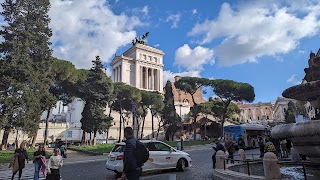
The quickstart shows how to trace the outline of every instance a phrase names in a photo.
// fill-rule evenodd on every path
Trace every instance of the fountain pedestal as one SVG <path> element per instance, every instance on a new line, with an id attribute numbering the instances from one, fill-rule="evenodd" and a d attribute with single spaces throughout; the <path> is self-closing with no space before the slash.
<path id="1" fill-rule="evenodd" d="M 286 124 L 278 125 L 273 128 L 271 132 L 272 137 L 275 138 L 289 138 L 292 142 L 294 145 L 295 150 L 297 150 L 299 154 L 301 154 L 305 155 L 309 157 L 313 163 L 320 163 L 320 120 L 311 120 L 313 121 L 302 122 L 290 124 Z"/>
<path id="2" fill-rule="evenodd" d="M 289 138 L 293 143 L 295 149 L 301 154 L 308 156 L 312 162 L 316 163 L 320 163 L 320 113 L 318 112 L 320 108 L 320 48 L 316 56 L 312 51 L 310 54 L 310 58 L 308 62 L 310 68 L 305 68 L 306 75 L 304 79 L 308 82 L 302 84 L 291 87 L 287 89 L 281 94 L 285 97 L 301 101 L 309 101 L 311 105 L 315 110 L 316 117 L 315 120 L 290 124 L 284 124 L 275 126 L 272 130 L 271 134 L 273 138 Z"/>

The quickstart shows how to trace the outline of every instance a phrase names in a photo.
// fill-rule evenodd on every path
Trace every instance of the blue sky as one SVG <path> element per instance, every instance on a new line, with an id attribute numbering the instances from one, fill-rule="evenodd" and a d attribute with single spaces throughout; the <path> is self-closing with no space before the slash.
<path id="1" fill-rule="evenodd" d="M 52 6 L 49 14 L 52 20 L 50 26 L 53 32 L 52 43 L 53 55 L 59 58 L 72 61 L 79 68 L 91 68 L 91 61 L 98 54 L 110 69 L 109 63 L 115 54 L 120 54 L 131 47 L 131 40 L 137 36 L 141 36 L 146 32 L 150 32 L 148 38 L 148 44 L 164 51 L 164 80 L 171 79 L 176 75 L 228 79 L 249 83 L 254 87 L 256 96 L 255 102 L 267 102 L 274 101 L 286 88 L 298 84 L 304 76 L 304 69 L 307 65 L 310 51 L 317 52 L 319 47 L 320 5 L 318 1 L 278 1 L 274 0 L 264 1 L 256 1 L 184 0 L 155 0 L 151 1 L 145 0 L 114 0 L 110 1 L 100 0 L 51 0 Z M 213 95 L 209 89 L 205 97 Z"/>

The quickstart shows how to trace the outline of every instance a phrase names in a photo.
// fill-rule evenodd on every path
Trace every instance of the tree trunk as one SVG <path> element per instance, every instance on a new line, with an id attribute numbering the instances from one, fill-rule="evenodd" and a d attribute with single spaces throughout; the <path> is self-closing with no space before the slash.
<path id="1" fill-rule="evenodd" d="M 90 132 L 89 139 L 90 137 L 89 142 L 90 147 L 92 144 L 92 132 Z"/>
<path id="2" fill-rule="evenodd" d="M 135 117 L 137 118 L 137 129 L 136 138 L 139 139 L 139 135 L 140 127 L 140 123 L 138 121 L 139 118 Z"/>
<path id="3" fill-rule="evenodd" d="M 49 107 L 51 106 L 47 107 L 47 110 L 46 123 L 44 137 L 44 143 L 46 146 L 47 142 L 48 134 L 48 129 L 49 119 L 51 111 L 51 107 Z"/>
<path id="4" fill-rule="evenodd" d="M 122 123 L 122 115 L 121 114 L 122 112 L 120 108 L 120 118 L 119 131 L 119 136 L 118 140 L 119 144 L 121 141 L 121 137 Z"/>
<path id="5" fill-rule="evenodd" d="M 96 139 L 97 131 L 94 131 L 93 141 L 92 145 L 95 146 L 96 146 Z"/>
<path id="6" fill-rule="evenodd" d="M 194 112 L 194 141 L 196 141 L 196 126 L 197 112 L 197 105 L 194 99 L 194 98 L 193 94 L 191 94 L 194 105 L 193 106 L 194 110 L 193 114 Z"/>
<path id="7" fill-rule="evenodd" d="M 81 144 L 86 144 L 86 133 L 87 132 L 83 131 L 82 136 Z"/>
<path id="8" fill-rule="evenodd" d="M 2 140 L 1 146 L 1 150 L 6 150 L 7 149 L 8 139 L 10 131 L 10 128 L 9 127 L 5 127 Z"/>
<path id="9" fill-rule="evenodd" d="M 206 130 L 207 120 L 207 116 L 205 116 L 205 120 L 204 129 L 204 137 L 206 137 Z"/>
<path id="10" fill-rule="evenodd" d="M 154 138 L 154 115 L 152 114 L 151 113 L 152 117 L 152 138 Z"/>
<path id="11" fill-rule="evenodd" d="M 196 141 L 196 119 L 197 115 L 196 114 L 196 109 L 194 112 L 194 123 L 193 121 L 194 127 L 194 141 Z M 194 108 L 197 108 L 195 106 L 197 105 L 194 105 Z"/>
<path id="12" fill-rule="evenodd" d="M 36 130 L 34 135 L 32 141 L 31 147 L 35 148 L 35 146 L 37 138 L 38 132 L 40 130 Z M 38 127 L 38 129 L 39 129 L 39 128 Z"/>
<path id="13" fill-rule="evenodd" d="M 106 144 L 108 144 L 109 131 L 109 127 L 106 132 Z"/>
<path id="14" fill-rule="evenodd" d="M 143 119 L 141 131 L 141 139 L 143 139 L 143 133 L 145 121 L 145 116 Z"/>
<path id="15" fill-rule="evenodd" d="M 157 132 L 156 138 L 158 141 L 158 137 L 161 126 L 162 118 L 161 116 L 161 121 L 159 122 Z"/>
<path id="16" fill-rule="evenodd" d="M 221 124 L 221 135 L 220 133 L 221 137 L 222 138 L 224 134 L 224 125 L 226 117 L 227 110 L 229 105 L 231 101 L 227 101 L 225 104 L 225 106 L 223 112 Z"/>

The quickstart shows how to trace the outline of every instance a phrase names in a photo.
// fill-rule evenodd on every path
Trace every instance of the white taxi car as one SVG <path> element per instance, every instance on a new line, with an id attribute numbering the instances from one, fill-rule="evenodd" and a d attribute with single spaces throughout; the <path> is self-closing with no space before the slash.
<path id="1" fill-rule="evenodd" d="M 180 171 L 184 171 L 186 167 L 187 168 L 192 167 L 190 155 L 185 152 L 177 150 L 169 145 L 163 142 L 155 140 L 139 140 L 146 145 L 149 150 L 149 159 L 142 167 L 142 171 L 148 171 L 168 169 L 172 169 L 176 168 Z M 113 171 L 117 173 L 122 173 L 123 169 L 123 154 L 125 143 L 121 142 L 122 143 L 117 143 L 110 153 L 107 159 L 106 165 L 106 169 Z"/>

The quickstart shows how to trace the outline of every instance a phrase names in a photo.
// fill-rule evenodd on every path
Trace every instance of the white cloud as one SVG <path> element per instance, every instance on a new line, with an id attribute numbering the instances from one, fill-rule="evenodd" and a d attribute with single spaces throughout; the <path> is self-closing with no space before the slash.
<path id="1" fill-rule="evenodd" d="M 179 13 L 175 14 L 169 14 L 166 19 L 165 22 L 172 22 L 171 28 L 173 28 L 173 29 L 178 27 L 178 23 L 179 23 L 181 18 L 181 14 Z"/>
<path id="2" fill-rule="evenodd" d="M 195 14 L 197 14 L 197 9 L 193 9 L 192 12 L 193 16 Z"/>
<path id="3" fill-rule="evenodd" d="M 214 51 L 208 48 L 203 48 L 205 47 L 198 46 L 193 49 L 190 48 L 188 44 L 184 44 L 184 45 L 176 50 L 175 55 L 175 62 L 173 63 L 180 65 L 185 68 L 189 71 L 193 70 L 197 70 L 199 71 L 203 69 L 202 66 L 205 64 L 214 64 L 214 58 L 213 60 Z"/>
<path id="4" fill-rule="evenodd" d="M 299 80 L 296 74 L 293 74 L 291 77 L 286 80 L 287 83 L 291 83 L 295 85 L 301 84 L 302 80 Z"/>
<path id="5" fill-rule="evenodd" d="M 293 82 L 296 78 L 296 76 L 298 75 L 294 74 L 288 79 L 287 80 L 288 84 L 289 83 Z"/>
<path id="6" fill-rule="evenodd" d="M 163 83 L 164 87 L 166 83 L 168 79 L 169 80 L 173 83 L 174 81 L 174 77 L 177 76 L 186 77 L 184 76 L 195 77 L 200 77 L 200 71 L 188 71 L 176 73 L 172 72 L 169 70 L 165 71 L 163 71 Z"/>
<path id="7" fill-rule="evenodd" d="M 159 44 L 155 44 L 154 47 L 159 47 L 161 45 Z"/>
<path id="8" fill-rule="evenodd" d="M 148 15 L 149 11 L 149 9 L 147 5 L 143 7 L 142 12 L 144 15 Z"/>
<path id="9" fill-rule="evenodd" d="M 72 61 L 76 66 L 78 68 L 90 68 L 92 65 L 91 61 L 94 60 L 96 55 L 99 55 L 103 61 L 106 61 L 113 56 L 118 48 L 130 44 L 132 39 L 136 36 L 135 27 L 142 25 L 139 19 L 135 16 L 129 17 L 125 14 L 115 15 L 108 6 L 104 0 L 92 0 L 88 1 L 84 0 L 51 0 L 51 8 L 49 14 L 51 20 L 50 27 L 52 28 L 53 34 L 51 40 L 53 43 L 53 55 L 59 58 Z"/>
<path id="10" fill-rule="evenodd" d="M 221 7 L 220 12 L 217 18 L 212 20 L 207 20 L 202 23 L 195 25 L 188 35 L 192 36 L 201 37 L 200 44 L 206 44 L 216 40 L 222 39 L 221 44 L 216 47 L 215 51 L 218 58 L 218 64 L 224 66 L 230 66 L 247 62 L 256 62 L 258 57 L 265 56 L 274 56 L 280 54 L 284 54 L 296 48 L 302 38 L 312 36 L 319 33 L 320 23 L 319 19 L 320 13 L 320 5 L 312 3 L 302 3 L 297 4 L 288 2 L 287 7 L 277 3 L 279 1 L 273 1 L 274 3 L 258 1 L 253 2 L 231 7 L 228 3 L 224 3 Z"/>
<path id="11" fill-rule="evenodd" d="M 298 53 L 301 54 L 306 54 L 306 50 L 299 50 Z"/>

